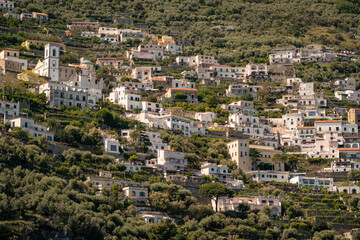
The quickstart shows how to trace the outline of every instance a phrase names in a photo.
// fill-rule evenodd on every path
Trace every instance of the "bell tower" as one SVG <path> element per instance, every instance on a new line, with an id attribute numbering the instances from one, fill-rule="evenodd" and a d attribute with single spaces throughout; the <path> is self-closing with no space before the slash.
<path id="1" fill-rule="evenodd" d="M 55 43 L 48 43 L 44 48 L 45 55 L 44 62 L 44 72 L 48 78 L 49 77 L 50 77 L 52 82 L 59 82 L 60 78 L 59 62 L 60 54 L 60 45 Z"/>

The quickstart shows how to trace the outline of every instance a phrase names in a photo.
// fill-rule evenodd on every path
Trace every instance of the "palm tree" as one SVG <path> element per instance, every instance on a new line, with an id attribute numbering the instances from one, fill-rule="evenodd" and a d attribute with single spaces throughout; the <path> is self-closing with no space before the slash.
<path id="1" fill-rule="evenodd" d="M 257 165 L 260 160 L 261 154 L 261 153 L 258 149 L 252 148 L 250 148 L 250 153 L 249 153 L 251 161 L 252 159 L 252 164 L 254 169 L 252 170 L 257 170 Z"/>

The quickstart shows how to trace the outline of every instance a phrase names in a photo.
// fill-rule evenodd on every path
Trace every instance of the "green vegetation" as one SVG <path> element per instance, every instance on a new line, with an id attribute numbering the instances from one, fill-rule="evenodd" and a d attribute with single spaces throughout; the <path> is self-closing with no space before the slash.
<path id="1" fill-rule="evenodd" d="M 359 21 L 359 5 L 356 1 L 346 0 L 323 0 L 319 1 L 305 0 L 300 4 L 296 1 L 277 0 L 255 1 L 244 0 L 240 1 L 233 0 L 221 1 L 213 0 L 179 1 L 116 1 L 110 0 L 102 1 L 98 0 L 82 1 L 51 1 L 39 0 L 35 3 L 24 0 L 17 0 L 17 13 L 37 11 L 48 13 L 51 20 L 47 22 L 42 21 L 42 26 L 48 29 L 65 29 L 66 23 L 77 20 L 90 20 L 95 21 L 105 19 L 111 19 L 115 15 L 125 12 L 129 15 L 133 15 L 134 23 L 144 23 L 150 25 L 150 32 L 159 35 L 177 34 L 181 33 L 181 38 L 191 42 L 192 46 L 184 48 L 187 54 L 205 54 L 217 56 L 221 63 L 231 63 L 242 64 L 244 60 L 262 61 L 267 59 L 268 53 L 272 47 L 293 45 L 299 47 L 315 43 L 344 50 L 344 49 L 358 51 L 360 46 L 355 36 L 359 34 L 356 24 L 351 24 Z M 31 21 L 20 24 L 12 19 L 8 20 L 2 19 L 2 23 L 13 28 L 31 29 L 40 33 L 44 28 L 37 28 L 38 22 Z M 231 31 L 219 30 L 230 25 L 235 29 Z M 18 42 L 8 39 L 2 43 L 11 42 L 15 45 Z M 129 41 L 129 45 L 135 44 Z M 7 37 L 2 33 L 3 38 Z"/>
<path id="2" fill-rule="evenodd" d="M 176 240 L 189 239 L 289 239 L 338 240 L 343 239 L 334 226 L 341 224 L 353 227 L 360 227 L 360 196 L 330 193 L 324 188 L 300 187 L 287 182 L 254 182 L 250 174 L 245 173 L 228 157 L 227 138 L 195 136 L 185 137 L 180 130 L 168 131 L 148 127 L 126 117 L 124 109 L 105 100 L 86 110 L 62 105 L 53 109 L 48 106 L 45 94 L 37 94 L 27 90 L 37 85 L 38 78 L 32 78 L 27 82 L 10 75 L 1 75 L 0 80 L 0 97 L 5 100 L 18 101 L 29 105 L 21 111 L 21 115 L 33 118 L 36 123 L 50 127 L 55 134 L 55 143 L 50 143 L 43 137 L 33 137 L 20 128 L 10 128 L 9 124 L 0 124 L 0 239 L 172 239 Z M 141 43 L 140 39 L 128 39 L 123 43 L 115 45 L 104 43 L 97 37 L 64 36 L 66 24 L 75 21 L 99 21 L 102 26 L 121 27 L 110 22 L 115 15 L 132 18 L 135 22 L 149 25 L 148 32 L 157 36 L 170 35 L 176 39 L 189 41 L 190 45 L 184 48 L 184 55 L 202 54 L 215 56 L 220 62 L 233 66 L 245 66 L 248 62 L 261 63 L 268 62 L 271 48 L 288 46 L 302 47 L 314 44 L 339 50 L 359 51 L 360 3 L 354 0 L 305 0 L 299 1 L 277 0 L 186 0 L 180 1 L 140 0 L 79 0 L 75 1 L 55 0 L 17 0 L 15 13 L 34 11 L 48 13 L 50 21 L 33 20 L 24 22 L 0 16 L 0 26 L 5 27 L 0 33 L 0 48 L 11 47 L 20 50 L 21 55 L 35 65 L 42 57 L 43 46 L 30 45 L 30 50 L 20 46 L 23 41 L 32 39 L 66 43 L 67 51 L 60 56 L 60 64 L 77 63 L 81 57 L 89 57 L 94 64 L 98 57 L 123 57 L 125 52 Z M 284 85 L 277 82 L 257 83 L 263 87 L 258 90 L 256 100 L 251 94 L 230 98 L 224 95 L 230 83 L 222 83 L 216 86 L 204 85 L 197 79 L 189 76 L 188 81 L 196 83 L 199 103 L 186 103 L 186 93 L 174 93 L 174 101 L 163 103 L 165 107 L 189 118 L 188 113 L 212 111 L 217 115 L 215 123 L 224 125 L 230 113 L 219 106 L 240 100 L 254 101 L 258 117 L 279 118 L 290 111 L 290 107 L 277 108 L 275 100 L 282 97 L 285 92 L 278 89 Z M 294 65 L 296 76 L 307 82 L 315 82 L 316 91 L 323 93 L 333 106 L 357 107 L 358 103 L 334 100 L 334 90 L 326 85 L 333 80 L 348 77 L 359 79 L 360 68 L 359 61 L 343 61 L 339 60 L 325 65 L 305 60 Z M 144 131 L 160 132 L 162 141 L 172 150 L 184 153 L 189 169 L 182 175 L 175 175 L 172 182 L 156 169 L 143 165 L 141 170 L 127 170 L 132 163 L 135 167 L 139 161 L 152 160 L 157 156 L 149 150 L 151 143 Z M 282 163 L 289 172 L 310 172 L 319 167 L 328 166 L 333 159 L 307 158 L 303 155 L 283 153 L 273 155 L 272 163 Z M 255 196 L 278 198 L 281 202 L 281 214 L 270 205 L 257 210 L 247 203 L 240 203 L 231 210 L 218 208 L 222 197 L 251 197 Z M 234 179 L 243 181 L 247 189 L 233 190 L 227 182 L 215 176 L 197 175 L 203 162 L 227 165 Z M 149 190 L 145 203 L 138 204 L 123 196 L 124 181 Z M 155 64 L 161 66 L 164 75 L 183 78 L 181 73 L 192 68 L 174 65 L 175 54 Z M 125 76 L 130 70 L 110 67 L 95 66 L 97 78 L 104 77 L 107 94 L 115 84 L 108 75 L 119 73 Z M 121 180 L 110 188 L 105 185 L 100 190 L 86 177 L 98 175 L 100 170 L 108 170 L 115 180 Z M 139 213 L 139 208 L 158 211 L 169 217 L 158 223 L 146 223 Z M 114 156 L 103 153 L 103 137 L 109 135 L 120 141 L 121 145 Z M 261 170 L 273 169 L 273 164 L 259 163 L 263 153 L 251 147 L 249 156 L 255 168 Z M 140 93 L 143 99 L 156 102 L 165 89 L 158 85 L 155 91 Z M 359 186 L 360 171 L 352 169 L 346 178 Z M 225 136 L 225 129 L 208 130 L 214 136 Z M 134 66 L 149 66 L 155 63 L 134 60 Z M 297 152 L 299 146 L 281 147 L 286 152 Z M 126 138 L 120 138 L 123 129 L 135 130 Z M 128 77 L 122 77 L 119 82 L 140 82 Z M 353 237 L 360 240 L 360 230 Z M 149 35 L 144 42 L 151 42 Z M 234 28 L 225 30 L 228 25 Z"/>

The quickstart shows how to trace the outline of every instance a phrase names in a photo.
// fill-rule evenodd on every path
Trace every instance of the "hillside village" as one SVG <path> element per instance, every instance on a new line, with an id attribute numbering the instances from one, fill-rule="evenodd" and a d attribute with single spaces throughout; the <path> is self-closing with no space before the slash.
<path id="1" fill-rule="evenodd" d="M 272 48 L 266 59 L 241 61 L 235 64 L 202 54 L 187 54 L 193 43 L 179 36 L 153 34 L 147 24 L 135 23 L 132 17 L 115 17 L 109 22 L 92 20 L 68 22 L 65 29 L 51 30 L 45 28 L 38 36 L 23 30 L 22 41 L 4 41 L 0 48 L 0 99 L 2 168 L 6 168 L 0 178 L 1 199 L 19 194 L 6 189 L 6 179 L 26 174 L 15 171 L 38 171 L 60 188 L 67 189 L 70 185 L 77 191 L 92 195 L 76 202 L 82 203 L 91 199 L 93 206 L 84 207 L 113 217 L 118 214 L 120 220 L 112 220 L 113 227 L 105 227 L 107 233 L 122 239 L 166 239 L 143 233 L 151 228 L 151 233 L 184 239 L 360 239 L 359 199 L 360 189 L 360 137 L 359 133 L 360 115 L 359 53 L 346 49 L 339 50 L 319 44 L 314 44 L 302 47 L 288 46 Z M 47 13 L 15 11 L 17 1 L 0 0 L 0 8 L 3 12 L 1 31 L 10 36 L 14 30 L 9 24 L 15 22 L 13 26 L 46 25 L 52 18 Z M 25 233 L 19 226 L 26 224 L 9 217 L 22 215 L 7 202 L 0 209 L 0 229 L 4 229 L 5 240 L 12 231 L 19 236 Z M 43 239 L 71 239 L 86 235 L 86 228 L 76 229 L 75 224 L 69 233 L 43 233 Z M 29 203 L 25 220 L 39 218 L 30 214 L 33 206 Z M 56 211 L 49 208 L 41 213 L 50 219 Z M 25 156 L 10 157 L 13 146 Z M 234 26 L 219 26 L 217 31 L 234 31 Z M 319 78 L 309 72 L 333 71 Z M 60 230 L 57 219 L 48 228 Z M 94 223 L 99 230 L 106 223 Z M 152 227 L 155 222 L 166 229 Z"/>

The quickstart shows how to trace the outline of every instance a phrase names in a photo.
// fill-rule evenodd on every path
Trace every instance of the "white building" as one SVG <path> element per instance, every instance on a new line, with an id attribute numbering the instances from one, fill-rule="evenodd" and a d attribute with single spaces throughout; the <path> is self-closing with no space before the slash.
<path id="1" fill-rule="evenodd" d="M 143 165 L 141 165 L 138 163 L 125 163 L 126 167 L 126 171 L 129 172 L 136 173 L 142 170 Z"/>
<path id="2" fill-rule="evenodd" d="M 156 59 L 162 59 L 164 55 L 164 51 L 163 46 L 159 45 L 148 44 L 146 45 L 139 45 L 137 49 L 140 52 L 145 52 L 150 53 L 154 55 Z"/>
<path id="3" fill-rule="evenodd" d="M 119 84 L 119 86 L 113 89 L 111 93 L 109 95 L 109 101 L 113 103 L 118 104 L 122 106 L 127 110 L 139 109 L 144 111 L 157 113 L 164 112 L 163 104 L 144 101 L 142 101 L 140 91 L 135 86 L 123 85 Z"/>
<path id="4" fill-rule="evenodd" d="M 93 89 L 89 90 L 89 91 L 85 89 L 77 87 L 71 87 L 65 84 L 49 82 L 39 86 L 39 92 L 45 94 L 49 103 L 50 107 L 61 106 L 59 105 L 73 106 L 83 108 L 95 106 L 98 101 L 102 98 L 101 90 L 97 90 Z"/>
<path id="5" fill-rule="evenodd" d="M 249 115 L 253 116 L 254 115 L 258 112 L 254 107 L 254 103 L 252 101 L 248 101 L 243 100 L 239 101 L 233 102 L 229 104 L 222 104 L 221 107 L 222 108 L 230 112 L 235 113 L 239 112 L 245 115 Z"/>
<path id="6" fill-rule="evenodd" d="M 216 114 L 213 112 L 197 112 L 199 113 L 195 113 L 195 119 L 197 119 L 202 122 L 212 123 L 216 117 Z"/>
<path id="7" fill-rule="evenodd" d="M 128 199 L 136 204 L 147 204 L 148 202 L 148 190 L 147 188 L 131 187 L 124 187 L 123 190 L 125 198 L 129 198 Z"/>
<path id="8" fill-rule="evenodd" d="M 168 145 L 162 141 L 161 134 L 157 132 L 154 132 L 144 131 L 143 134 L 147 135 L 152 145 L 149 150 L 155 153 L 156 153 L 160 150 L 168 150 Z"/>
<path id="9" fill-rule="evenodd" d="M 25 59 L 21 59 L 20 56 L 20 51 L 16 49 L 6 48 L 4 48 L 0 53 L 0 60 L 4 60 L 17 63 L 20 64 L 21 68 L 22 71 L 27 70 L 28 66 L 28 61 Z"/>
<path id="10" fill-rule="evenodd" d="M 283 52 L 278 52 L 269 54 L 269 63 L 272 64 L 283 64 L 292 63 L 294 61 L 293 56 L 293 51 L 281 51 Z"/>
<path id="11" fill-rule="evenodd" d="M 80 61 L 80 65 L 69 64 L 71 65 L 68 65 L 79 69 L 79 71 L 76 75 L 75 79 L 68 81 L 67 81 L 69 86 L 78 87 L 88 90 L 103 90 L 104 88 L 104 80 L 103 78 L 99 78 L 96 76 L 96 72 L 94 71 L 94 67 L 93 63 L 89 60 L 81 57 Z M 60 71 L 61 72 L 62 71 L 61 66 Z"/>
<path id="12" fill-rule="evenodd" d="M 244 171 L 249 171 L 253 170 L 252 163 L 250 159 L 250 157 L 249 150 L 250 152 L 249 143 L 249 139 L 238 139 L 228 143 L 227 142 L 227 146 L 229 154 L 229 158 L 237 163 L 238 168 L 242 169 Z"/>
<path id="13" fill-rule="evenodd" d="M 181 53 L 182 53 L 183 49 L 182 51 L 182 46 L 180 45 L 173 44 L 169 44 L 166 46 L 166 50 L 172 54 Z"/>
<path id="14" fill-rule="evenodd" d="M 350 77 L 343 80 L 337 80 L 333 83 L 333 87 L 335 88 L 339 87 L 345 90 L 351 90 L 355 91 L 357 86 L 356 79 L 352 77 Z"/>
<path id="15" fill-rule="evenodd" d="M 310 148 L 314 147 L 315 138 L 316 130 L 315 132 L 315 127 L 311 126 L 300 127 L 300 126 L 296 128 L 296 130 L 289 134 L 285 134 L 281 136 L 281 144 L 285 146 L 300 146 L 308 151 L 309 151 L 308 144 L 310 144 Z"/>
<path id="16" fill-rule="evenodd" d="M 60 58 L 60 45 L 56 43 L 49 43 L 45 45 L 44 50 L 45 53 L 44 57 L 44 61 L 39 60 L 38 64 L 36 66 L 33 71 L 39 75 L 51 78 L 51 81 L 56 82 L 60 81 L 60 68 L 59 64 Z"/>
<path id="17" fill-rule="evenodd" d="M 345 161 L 358 161 L 360 158 L 360 148 L 348 148 L 344 147 L 346 148 L 340 148 L 338 149 L 339 153 L 339 157 L 341 157 L 341 159 Z"/>
<path id="18" fill-rule="evenodd" d="M 118 85 L 118 87 L 123 86 L 128 86 L 133 87 L 141 91 L 148 91 L 152 89 L 153 87 L 153 86 L 149 84 L 145 84 L 137 82 L 119 82 Z"/>
<path id="19" fill-rule="evenodd" d="M 164 112 L 163 104 L 159 103 L 150 102 L 144 101 L 142 101 L 142 105 L 141 109 L 144 111 L 156 113 Z"/>
<path id="20" fill-rule="evenodd" d="M 100 34 L 107 35 L 107 34 L 111 35 L 115 35 L 119 34 L 119 30 L 116 28 L 105 27 L 101 27 L 98 29 L 98 33 Z"/>
<path id="21" fill-rule="evenodd" d="M 182 152 L 173 151 L 167 150 L 160 150 L 158 151 L 157 160 L 157 170 L 159 171 L 163 171 L 165 175 L 170 175 L 184 172 L 187 166 L 187 161 L 185 158 L 185 154 Z"/>
<path id="22" fill-rule="evenodd" d="M 99 176 L 102 177 L 111 178 L 112 177 L 112 173 L 110 171 L 100 170 L 99 172 Z"/>
<path id="23" fill-rule="evenodd" d="M 190 82 L 186 79 L 173 79 L 171 82 L 171 88 L 189 88 L 194 89 L 196 88 L 195 83 L 196 82 Z"/>
<path id="24" fill-rule="evenodd" d="M 215 57 L 211 56 L 198 55 L 193 57 L 189 57 L 189 66 L 195 66 L 200 67 L 204 66 L 204 67 L 213 65 L 218 64 L 218 60 L 215 59 Z"/>
<path id="25" fill-rule="evenodd" d="M 308 83 L 300 83 L 299 86 L 299 90 L 298 92 L 300 96 L 313 96 L 315 94 L 314 89 L 314 83 L 312 82 Z"/>
<path id="26" fill-rule="evenodd" d="M 300 84 L 301 82 L 302 84 L 302 79 L 298 78 L 287 78 L 286 81 L 286 88 L 288 92 L 293 92 L 293 91 L 298 89 Z"/>
<path id="27" fill-rule="evenodd" d="M 210 70 L 214 73 L 216 73 L 216 77 L 214 74 L 215 77 L 221 78 L 225 78 L 236 79 L 236 75 L 233 69 L 233 67 L 225 65 L 212 65 L 210 68 Z"/>
<path id="28" fill-rule="evenodd" d="M 158 212 L 141 212 L 139 215 L 143 217 L 145 220 L 146 224 L 159 223 L 163 222 L 165 220 L 170 219 L 171 222 L 174 223 L 174 220 L 169 217 L 164 213 Z"/>
<path id="29" fill-rule="evenodd" d="M 299 106 L 303 107 L 314 106 L 316 107 L 321 106 L 327 106 L 327 101 L 322 94 L 315 94 L 313 95 L 283 95 L 281 99 L 276 99 L 276 104 L 287 106 L 297 107 Z"/>
<path id="30" fill-rule="evenodd" d="M 245 82 L 246 80 L 246 67 L 234 67 L 233 70 L 235 73 L 237 81 L 238 80 L 242 82 Z"/>
<path id="31" fill-rule="evenodd" d="M 240 204 L 247 204 L 250 206 L 250 210 L 261 210 L 266 206 L 270 207 L 271 215 L 281 216 L 281 203 L 279 198 L 256 197 L 235 197 L 231 198 L 225 197 L 220 197 L 218 201 L 218 205 L 216 210 L 216 204 L 214 200 L 212 200 L 212 204 L 214 212 L 215 211 L 236 211 L 240 210 L 238 208 Z"/>
<path id="32" fill-rule="evenodd" d="M 355 195 L 360 193 L 360 187 L 355 185 L 351 186 L 341 186 L 337 188 L 337 192 L 339 193 L 341 192 L 352 195 Z"/>
<path id="33" fill-rule="evenodd" d="M 138 51 L 134 50 L 129 50 L 131 51 L 127 51 L 127 58 L 131 59 L 132 60 L 137 59 L 135 60 L 150 62 L 155 62 L 157 58 L 157 54 L 156 56 L 155 53 L 149 52 Z"/>
<path id="34" fill-rule="evenodd" d="M 252 95 L 255 99 L 256 98 L 258 89 L 260 88 L 259 86 L 255 86 L 244 84 L 231 84 L 226 91 L 226 96 L 228 97 L 232 97 L 241 96 L 248 93 Z"/>
<path id="35" fill-rule="evenodd" d="M 360 101 L 360 91 L 347 90 L 345 91 L 337 91 L 334 93 L 336 98 L 342 101 L 346 100 L 349 101 Z"/>
<path id="36" fill-rule="evenodd" d="M 326 132 L 322 133 L 319 133 L 315 134 L 315 137 L 313 142 L 311 145 L 311 142 L 307 144 L 301 144 L 301 151 L 306 154 L 311 158 L 339 158 L 339 144 L 341 144 L 343 140 L 340 133 L 336 132 Z"/>
<path id="37" fill-rule="evenodd" d="M 180 130 L 186 136 L 190 136 L 194 134 L 205 135 L 206 131 L 205 127 L 202 123 L 198 121 L 194 121 L 186 118 L 170 114 L 164 115 L 156 115 L 146 112 L 142 112 L 134 117 L 135 119 L 151 127 L 156 127 L 162 129 L 173 130 Z"/>
<path id="38" fill-rule="evenodd" d="M 225 180 L 223 181 L 230 180 L 231 180 L 231 174 L 229 171 L 228 167 L 225 165 L 218 165 L 214 163 L 203 163 L 201 167 L 201 174 L 204 175 L 211 177 L 216 177 L 220 180 Z"/>
<path id="39" fill-rule="evenodd" d="M 303 126 L 303 119 L 301 113 L 289 113 L 284 116 L 283 117 L 285 126 L 287 131 L 295 131 L 298 126 Z"/>
<path id="40" fill-rule="evenodd" d="M 191 57 L 185 56 L 178 56 L 176 59 L 176 63 L 180 65 L 187 65 L 191 67 L 211 67 L 209 66 L 218 64 L 218 61 L 214 58 L 216 57 L 210 56 L 199 55 L 195 56 L 189 56 Z"/>
<path id="41" fill-rule="evenodd" d="M 313 189 L 327 188 L 330 190 L 334 189 L 333 188 L 333 178 L 325 178 L 311 177 L 301 176 L 297 176 L 290 179 L 290 183 L 296 184 L 301 187 L 307 186 L 308 187 L 313 187 Z"/>
<path id="42" fill-rule="evenodd" d="M 147 136 L 152 145 L 149 148 L 150 152 L 157 153 L 158 150 L 168 150 L 168 146 L 167 144 L 162 142 L 161 134 L 157 132 L 143 131 L 140 132 L 140 133 Z M 131 142 L 132 141 L 131 134 L 134 130 L 130 129 L 125 129 L 127 130 L 121 130 L 121 137 L 126 139 Z"/>
<path id="43" fill-rule="evenodd" d="M 250 171 L 245 173 L 250 174 L 251 174 L 253 180 L 257 182 L 273 182 L 271 181 L 280 182 L 286 182 L 289 180 L 289 176 L 290 176 L 289 172 L 281 171 L 262 170 L 257 170 L 259 171 Z"/>
<path id="44" fill-rule="evenodd" d="M 213 73 L 209 68 L 206 68 L 196 67 L 195 70 L 197 78 L 203 80 L 207 80 L 211 79 L 211 76 L 212 78 L 214 74 Z"/>
<path id="45" fill-rule="evenodd" d="M 119 29 L 119 37 L 121 42 L 125 42 L 128 39 L 138 39 L 142 41 L 145 36 L 145 32 L 144 34 L 141 30 L 123 29 Z"/>
<path id="46" fill-rule="evenodd" d="M 177 56 L 175 60 L 176 64 L 181 65 L 189 65 L 189 63 L 190 57 L 186 56 Z"/>
<path id="47" fill-rule="evenodd" d="M 13 11 L 15 6 L 14 2 L 6 0 L 0 0 L 0 9 L 1 7 L 3 11 Z"/>
<path id="48" fill-rule="evenodd" d="M 267 119 L 261 119 L 258 117 L 253 116 L 249 115 L 245 115 L 240 113 L 236 113 L 229 115 L 228 126 L 244 133 L 245 134 L 250 135 L 256 137 L 262 137 L 262 138 L 268 135 L 273 135 L 273 131 L 272 128 Z"/>
<path id="49" fill-rule="evenodd" d="M 39 124 L 35 124 L 34 120 L 22 117 L 21 117 L 9 120 L 10 125 L 12 128 L 17 127 L 18 127 L 27 132 L 29 136 L 39 137 L 43 136 L 49 141 L 54 141 L 54 133 L 50 131 L 49 127 Z"/>
<path id="50" fill-rule="evenodd" d="M 120 152 L 120 144 L 118 140 L 113 138 L 105 138 L 104 143 L 105 152 L 109 153 L 110 154 L 119 154 Z"/>
<path id="51" fill-rule="evenodd" d="M 356 124 L 347 124 L 342 122 L 342 120 L 316 120 L 315 123 L 315 128 L 317 133 L 331 132 L 346 133 L 358 133 L 358 125 Z"/>
<path id="52" fill-rule="evenodd" d="M 265 82 L 269 80 L 269 66 L 266 64 L 247 64 L 246 67 L 246 80 L 250 81 Z"/>
<path id="53" fill-rule="evenodd" d="M 81 31 L 81 36 L 84 37 L 92 38 L 93 37 L 99 37 L 100 39 L 100 35 L 96 32 L 86 31 Z"/>
<path id="54" fill-rule="evenodd" d="M 19 116 L 20 108 L 20 102 L 13 102 L 2 100 L 0 100 L 0 113 L 1 115 L 12 116 Z"/>
<path id="55" fill-rule="evenodd" d="M 143 66 L 141 67 L 135 67 L 133 70 L 132 74 L 133 78 L 137 79 L 143 82 L 144 84 L 146 81 L 150 81 L 152 78 L 154 73 L 162 72 L 161 71 L 161 67 L 155 67 L 157 66 L 151 67 L 147 67 Z"/>
<path id="56" fill-rule="evenodd" d="M 139 92 L 135 87 L 125 86 L 120 86 L 116 88 L 110 93 L 109 98 L 110 102 L 121 105 L 122 106 L 127 110 L 140 109 L 142 109 L 142 105 L 141 96 Z"/>
<path id="57" fill-rule="evenodd" d="M 354 170 L 358 170 L 360 166 L 360 162 L 356 162 L 352 160 L 343 159 L 345 160 L 339 159 L 341 160 L 333 161 L 332 160 L 331 164 L 330 168 L 324 168 L 323 172 L 348 172 L 354 169 Z"/>

